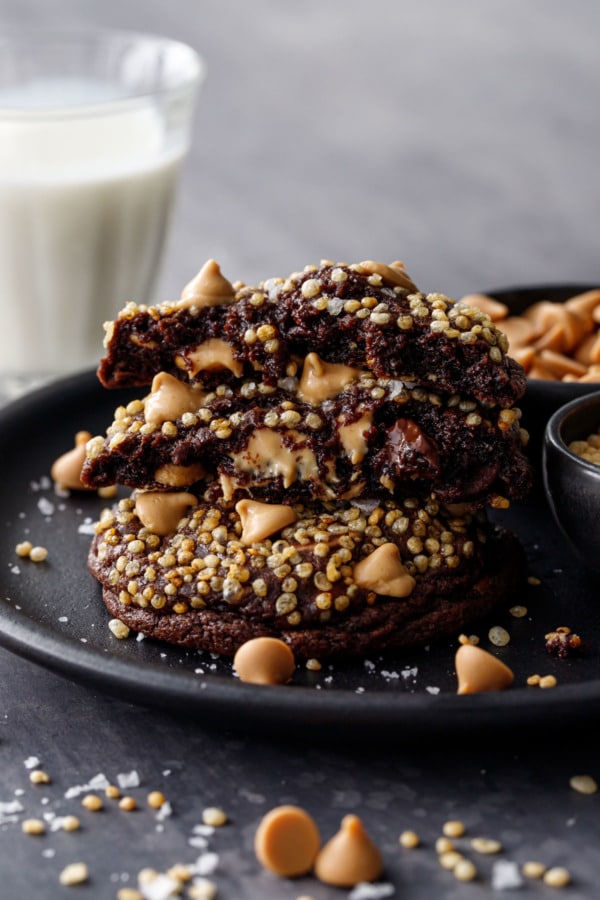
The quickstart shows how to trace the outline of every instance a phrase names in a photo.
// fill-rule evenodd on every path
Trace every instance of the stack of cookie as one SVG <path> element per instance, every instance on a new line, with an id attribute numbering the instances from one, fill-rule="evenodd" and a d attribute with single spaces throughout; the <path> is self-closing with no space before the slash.
<path id="1" fill-rule="evenodd" d="M 297 659 L 353 657 L 428 643 L 454 635 L 507 600 L 523 579 L 523 555 L 516 536 L 488 521 L 487 507 L 501 508 L 530 491 L 531 476 L 517 404 L 527 384 L 523 369 L 507 355 L 507 340 L 485 313 L 439 294 L 419 292 L 401 263 L 322 264 L 254 286 L 230 283 L 211 259 L 175 302 L 151 306 L 128 304 L 106 328 L 105 353 L 97 372 L 105 388 L 145 388 L 145 396 L 117 409 L 105 435 L 90 439 L 81 479 L 92 488 L 118 483 L 132 492 L 101 516 L 89 555 L 89 569 L 101 584 L 109 612 L 138 631 L 161 640 L 230 656 L 249 638 L 271 634 L 288 642 Z"/>

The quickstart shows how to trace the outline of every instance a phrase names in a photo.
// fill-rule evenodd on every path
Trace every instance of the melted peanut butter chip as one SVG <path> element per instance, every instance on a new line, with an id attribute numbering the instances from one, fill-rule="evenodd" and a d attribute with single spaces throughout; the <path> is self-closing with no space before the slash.
<path id="1" fill-rule="evenodd" d="M 289 487 L 296 479 L 297 473 L 314 472 L 316 468 L 316 460 L 313 452 L 302 445 L 298 447 L 291 447 L 284 445 L 282 435 L 277 432 L 267 428 L 259 428 L 252 434 L 244 451 L 238 454 L 232 454 L 233 461 L 240 470 L 275 478 L 281 476 L 285 488 Z M 305 437 L 293 429 L 289 429 L 286 433 L 287 437 L 293 440 L 305 441 Z"/>
<path id="2" fill-rule="evenodd" d="M 415 585 L 415 579 L 409 575 L 401 561 L 399 549 L 395 544 L 389 542 L 383 544 L 355 565 L 353 574 L 355 583 L 360 587 L 378 594 L 398 598 L 402 598 L 410 595 Z"/>
<path id="3" fill-rule="evenodd" d="M 300 398 L 314 405 L 318 404 L 327 399 L 331 399 L 341 393 L 348 385 L 357 380 L 362 371 L 345 365 L 325 362 L 314 352 L 307 355 L 304 364 L 300 381 L 298 387 L 298 394 Z"/>
<path id="4" fill-rule="evenodd" d="M 174 421 L 186 412 L 194 412 L 202 406 L 205 394 L 165 372 L 160 372 L 153 379 L 150 393 L 145 399 L 145 419 L 148 424 L 160 425 L 167 421 Z"/>
<path id="5" fill-rule="evenodd" d="M 198 308 L 222 305 L 233 302 L 235 295 L 234 287 L 222 274 L 218 263 L 213 259 L 209 259 L 198 273 L 184 288 L 177 306 L 181 308 L 198 307 Z"/>
<path id="6" fill-rule="evenodd" d="M 455 655 L 455 666 L 458 682 L 457 694 L 466 694 L 502 690 L 511 686 L 514 680 L 514 675 L 511 669 L 490 653 L 470 643 L 465 643 L 460 646 Z"/>
<path id="7" fill-rule="evenodd" d="M 360 419 L 349 425 L 341 425 L 338 432 L 340 441 L 344 450 L 349 457 L 352 464 L 359 464 L 364 458 L 368 449 L 368 445 L 365 435 L 372 426 L 372 412 L 364 414 Z"/>
<path id="8" fill-rule="evenodd" d="M 198 372 L 207 371 L 230 370 L 235 377 L 240 377 L 243 373 L 243 365 L 235 358 L 232 346 L 227 342 L 219 338 L 210 338 L 200 344 L 194 349 L 188 351 L 183 355 L 177 356 L 175 362 L 181 369 L 186 369 L 191 376 L 195 376 Z"/>
<path id="9" fill-rule="evenodd" d="M 267 685 L 285 684 L 289 682 L 295 670 L 295 657 L 290 647 L 282 640 L 270 637 L 258 637 L 247 641 L 238 648 L 233 660 L 233 666 L 240 680 L 247 683 Z"/>
<path id="10" fill-rule="evenodd" d="M 314 819 L 302 808 L 291 805 L 284 805 L 273 809 L 264 816 L 256 832 L 254 845 L 257 859 L 265 868 L 282 877 L 296 877 L 310 872 L 320 847 L 320 835 Z"/>
<path id="11" fill-rule="evenodd" d="M 197 505 L 197 499 L 193 494 L 185 492 L 170 493 L 166 492 L 141 492 L 135 498 L 135 512 L 144 526 L 154 533 L 163 536 L 171 534 L 175 532 L 178 524 L 189 508 Z"/>
<path id="12" fill-rule="evenodd" d="M 235 508 L 241 519 L 242 527 L 241 542 L 247 545 L 261 541 L 297 520 L 297 515 L 291 507 L 283 504 L 272 504 L 244 499 L 237 503 Z"/>
<path id="13" fill-rule="evenodd" d="M 200 480 L 204 477 L 205 473 L 203 466 L 199 463 L 192 464 L 188 466 L 178 465 L 168 463 L 155 470 L 154 475 L 154 481 L 167 487 L 183 487 L 191 485 Z"/>
<path id="14" fill-rule="evenodd" d="M 380 275 L 382 279 L 392 286 L 398 286 L 406 289 L 412 292 L 417 291 L 417 288 L 408 275 L 405 269 L 404 263 L 400 261 L 395 261 L 388 265 L 380 262 L 369 260 L 359 262 L 360 267 L 367 273 Z"/>
<path id="15" fill-rule="evenodd" d="M 352 887 L 360 883 L 376 881 L 383 873 L 383 861 L 381 853 L 367 833 L 360 818 L 351 814 L 342 819 L 340 831 L 325 844 L 317 856 L 315 863 L 315 873 L 318 879 L 324 883 L 340 887 Z"/>
<path id="16" fill-rule="evenodd" d="M 90 490 L 81 481 L 81 470 L 86 457 L 86 445 L 92 436 L 90 432 L 80 431 L 75 436 L 75 446 L 71 449 L 56 459 L 51 468 L 51 477 L 58 487 L 67 490 Z"/>

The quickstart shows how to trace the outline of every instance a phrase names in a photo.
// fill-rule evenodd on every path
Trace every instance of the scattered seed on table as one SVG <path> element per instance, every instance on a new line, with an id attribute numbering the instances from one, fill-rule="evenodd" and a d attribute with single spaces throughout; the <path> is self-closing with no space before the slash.
<path id="1" fill-rule="evenodd" d="M 569 871 L 563 867 L 554 867 L 547 870 L 543 877 L 544 884 L 553 887 L 564 887 L 568 885 L 571 880 Z"/>
<path id="2" fill-rule="evenodd" d="M 87 865 L 81 862 L 77 862 L 68 865 L 62 870 L 59 876 L 60 883 L 65 886 L 74 886 L 86 882 L 89 877 L 89 873 Z"/>
<path id="3" fill-rule="evenodd" d="M 589 775 L 576 775 L 571 777 L 569 783 L 572 789 L 579 793 L 592 795 L 598 791 L 598 785 L 595 779 Z"/>
<path id="4" fill-rule="evenodd" d="M 420 845 L 420 839 L 417 833 L 413 831 L 407 830 L 401 833 L 399 838 L 399 842 L 402 847 L 409 849 L 414 849 Z"/>
<path id="5" fill-rule="evenodd" d="M 498 840 L 485 838 L 476 837 L 471 840 L 471 846 L 475 852 L 487 855 L 498 854 L 502 849 L 502 845 Z"/>
<path id="6" fill-rule="evenodd" d="M 96 812 L 103 809 L 103 804 L 102 800 L 98 795 L 92 794 L 87 794 L 82 798 L 81 805 L 90 811 Z"/>
<path id="7" fill-rule="evenodd" d="M 203 824 L 215 827 L 219 827 L 225 825 L 227 822 L 227 816 L 223 810 L 217 807 L 208 807 L 202 811 L 202 818 Z"/>
<path id="8" fill-rule="evenodd" d="M 488 637 L 491 643 L 495 646 L 502 647 L 507 645 L 510 641 L 510 635 L 508 631 L 501 626 L 493 626 L 488 633 Z"/>
<path id="9" fill-rule="evenodd" d="M 31 771 L 29 776 L 31 784 L 49 784 L 51 781 L 50 777 L 44 770 L 36 769 Z"/>
<path id="10" fill-rule="evenodd" d="M 121 798 L 118 805 L 120 809 L 126 811 L 133 811 L 137 809 L 137 805 L 136 801 L 133 797 L 129 796 L 125 796 Z"/>
<path id="11" fill-rule="evenodd" d="M 35 563 L 42 562 L 46 560 L 48 556 L 48 551 L 46 547 L 40 546 L 33 546 L 28 556 L 31 561 Z"/>
<path id="12" fill-rule="evenodd" d="M 23 833 L 36 836 L 45 834 L 46 829 L 43 820 L 34 818 L 31 818 L 22 820 L 22 829 Z"/>
<path id="13" fill-rule="evenodd" d="M 147 798 L 147 802 L 150 807 L 154 809 L 159 809 L 167 801 L 163 793 L 159 791 L 153 791 L 148 794 Z"/>
<path id="14" fill-rule="evenodd" d="M 546 867 L 543 863 L 535 861 L 526 861 L 522 867 L 522 872 L 524 876 L 531 878 L 541 879 L 547 871 Z"/>
<path id="15" fill-rule="evenodd" d="M 456 865 L 453 870 L 454 877 L 460 881 L 471 881 L 475 879 L 478 873 L 476 867 L 472 861 L 462 858 Z"/>
<path id="16" fill-rule="evenodd" d="M 462 837 L 465 833 L 465 824 L 458 820 L 451 820 L 444 823 L 442 830 L 445 837 L 453 838 Z"/>

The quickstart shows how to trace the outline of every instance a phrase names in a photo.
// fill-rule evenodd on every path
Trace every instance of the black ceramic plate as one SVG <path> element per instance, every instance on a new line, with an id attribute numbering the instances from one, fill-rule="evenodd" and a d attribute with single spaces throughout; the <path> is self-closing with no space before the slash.
<path id="1" fill-rule="evenodd" d="M 527 588 L 510 602 L 528 607 L 527 616 L 516 619 L 506 611 L 476 628 L 483 645 L 499 655 L 515 672 L 515 685 L 506 692 L 457 696 L 453 660 L 457 644 L 450 643 L 387 659 L 374 658 L 359 664 L 327 666 L 315 673 L 299 668 L 290 686 L 256 687 L 238 682 L 228 662 L 200 653 L 183 651 L 148 640 L 117 640 L 109 630 L 99 588 L 85 569 L 90 527 L 105 503 L 92 494 L 57 496 L 48 476 L 53 459 L 72 446 L 76 431 L 103 432 L 117 406 L 133 394 L 104 390 L 92 371 L 56 382 L 12 403 L 0 412 L 0 453 L 2 477 L 0 484 L 0 644 L 12 651 L 73 680 L 141 704 L 178 711 L 219 727 L 276 728 L 320 735 L 416 736 L 515 725 L 541 727 L 559 719 L 565 724 L 600 713 L 600 608 L 597 582 L 581 570 L 555 528 L 543 497 L 536 494 L 530 501 L 501 515 L 519 534 L 529 554 L 531 574 L 540 578 L 541 586 Z M 582 656 L 560 660 L 546 654 L 544 634 L 560 625 L 568 625 L 590 644 Z M 48 561 L 36 564 L 15 554 L 16 543 L 26 539 L 48 548 Z M 510 644 L 499 650 L 488 643 L 487 635 L 490 625 L 503 625 L 511 634 Z M 525 686 L 528 675 L 555 674 L 559 685 L 547 690 Z"/>

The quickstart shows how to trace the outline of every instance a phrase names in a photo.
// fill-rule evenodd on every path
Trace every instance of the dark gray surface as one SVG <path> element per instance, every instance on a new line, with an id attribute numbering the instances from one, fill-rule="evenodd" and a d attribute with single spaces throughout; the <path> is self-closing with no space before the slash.
<path id="1" fill-rule="evenodd" d="M 217 257 L 227 277 L 248 281 L 289 272 L 324 257 L 348 261 L 402 258 L 421 287 L 453 294 L 505 284 L 600 281 L 597 244 L 600 183 L 597 174 L 600 8 L 590 0 L 519 0 L 403 2 L 239 2 L 43 0 L 0 0 L 0 27 L 21 22 L 115 25 L 168 34 L 192 42 L 206 57 L 209 75 L 198 105 L 194 147 L 185 170 L 159 296 L 174 297 L 208 257 Z M 2 898 L 85 896 L 108 899 L 143 867 L 193 861 L 206 851 L 188 844 L 205 806 L 222 805 L 232 822 L 207 840 L 220 859 L 213 877 L 223 900 L 293 900 L 301 895 L 330 900 L 349 895 L 306 878 L 294 884 L 262 873 L 252 854 L 253 833 L 263 812 L 285 801 L 309 808 L 327 838 L 347 811 L 359 814 L 382 849 L 394 895 L 412 900 L 496 897 L 489 876 L 493 860 L 481 860 L 482 881 L 462 886 L 437 864 L 433 844 L 445 819 L 462 818 L 471 833 L 501 838 L 504 858 L 519 864 L 530 857 L 571 869 L 574 884 L 560 896 L 587 899 L 597 896 L 598 796 L 581 796 L 568 787 L 571 774 L 600 775 L 597 752 L 585 720 L 577 730 L 552 720 L 538 741 L 516 729 L 486 735 L 474 719 L 471 731 L 460 739 L 444 732 L 416 747 L 410 736 L 385 743 L 369 732 L 330 747 L 307 727 L 305 738 L 281 739 L 209 727 L 197 713 L 179 716 L 114 699 L 64 679 L 2 650 L 0 654 L 0 802 L 18 799 L 24 809 L 0 827 L 0 894 Z M 128 815 L 112 807 L 97 815 L 79 809 L 79 798 L 67 799 L 64 792 L 103 771 L 110 780 L 135 769 L 143 784 L 132 791 L 143 806 L 146 790 L 161 788 L 173 804 L 173 815 L 160 824 L 145 807 Z M 82 832 L 33 838 L 20 834 L 21 818 L 46 813 L 81 815 Z M 88 887 L 68 890 L 57 885 L 63 864 L 86 860 L 92 875 Z M 35 754 L 54 780 L 50 786 L 30 786 L 25 760 Z M 411 853 L 398 849 L 398 834 L 406 827 L 420 832 L 425 846 Z M 557 892 L 529 882 L 519 894 L 543 897 Z"/>

